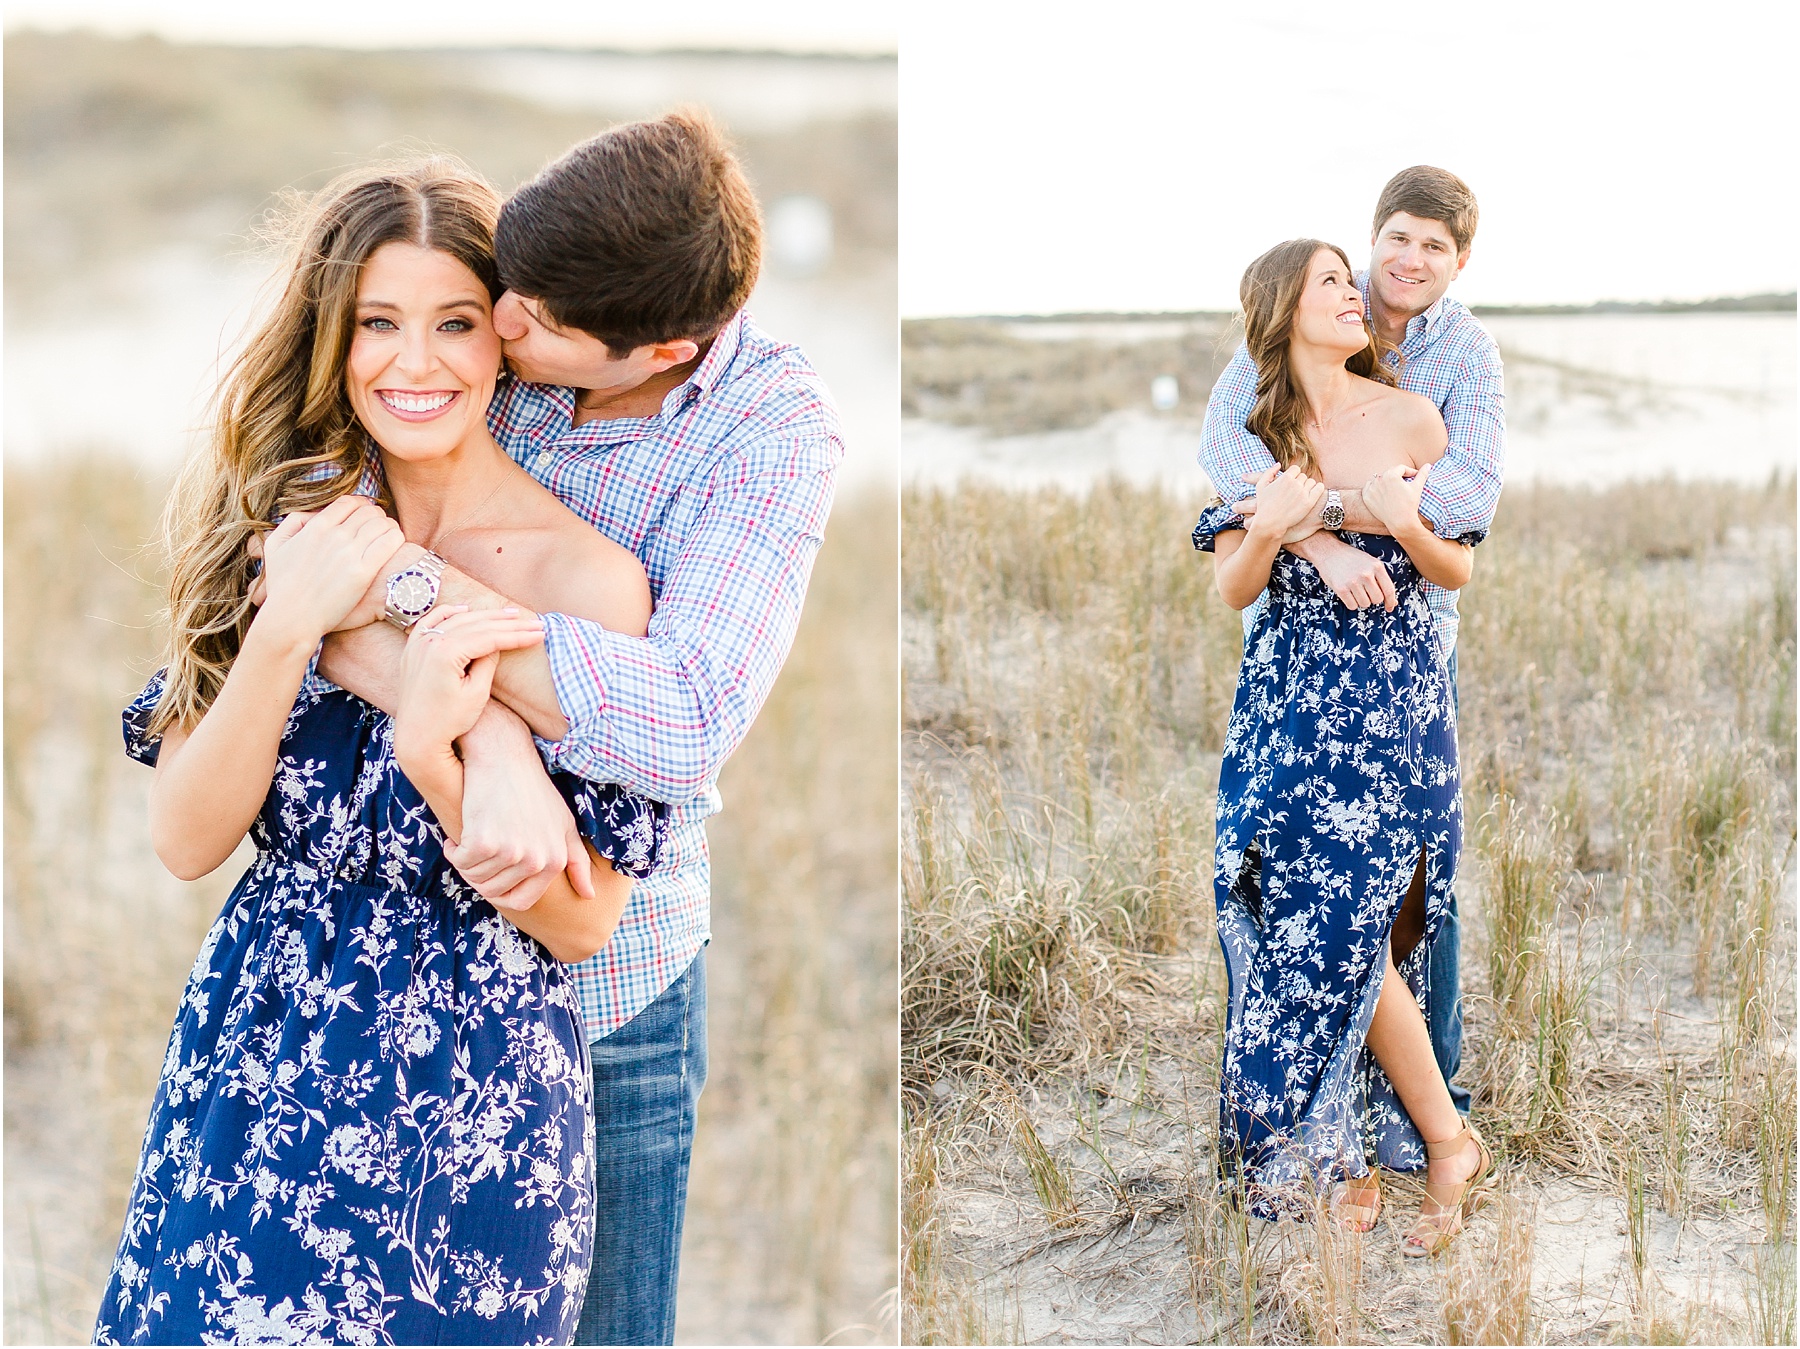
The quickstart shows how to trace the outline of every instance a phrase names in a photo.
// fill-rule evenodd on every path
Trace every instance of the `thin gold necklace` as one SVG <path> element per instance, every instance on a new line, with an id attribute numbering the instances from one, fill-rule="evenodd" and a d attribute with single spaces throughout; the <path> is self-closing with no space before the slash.
<path id="1" fill-rule="evenodd" d="M 500 467 L 498 478 L 494 486 L 481 500 L 471 513 L 448 530 L 441 525 L 435 532 L 433 541 L 429 546 L 434 553 L 438 551 L 437 544 L 446 534 L 454 535 L 471 529 L 504 486 L 510 474 L 506 471 L 512 461 L 506 460 Z M 505 458 L 503 450 L 500 455 Z"/>

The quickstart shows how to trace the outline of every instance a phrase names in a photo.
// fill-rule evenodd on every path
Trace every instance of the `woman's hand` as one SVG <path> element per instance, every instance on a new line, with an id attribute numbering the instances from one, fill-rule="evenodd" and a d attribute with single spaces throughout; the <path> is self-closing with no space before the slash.
<path id="1" fill-rule="evenodd" d="M 1420 514 L 1421 495 L 1428 478 L 1430 465 L 1426 464 L 1414 471 L 1397 465 L 1370 479 L 1363 489 L 1362 497 L 1365 507 L 1383 522 L 1396 538 L 1412 536 L 1425 529 Z"/>
<path id="2" fill-rule="evenodd" d="M 191 879 L 210 873 L 227 859 L 257 817 L 274 774 L 284 729 L 311 657 L 321 638 L 355 605 L 401 542 L 400 527 L 365 498 L 343 497 L 316 512 L 293 513 L 262 538 L 261 604 L 218 694 L 197 724 L 166 735 L 151 792 L 150 829 L 156 853 L 176 876 Z"/>
<path id="3" fill-rule="evenodd" d="M 453 742 L 473 727 L 488 702 L 499 652 L 523 648 L 543 641 L 543 627 L 536 615 L 513 608 L 476 611 L 456 605 L 436 608 L 414 625 L 405 649 L 398 709 L 395 720 L 395 749 L 404 769 L 409 759 L 420 763 L 454 754 Z"/>
<path id="4" fill-rule="evenodd" d="M 1326 490 L 1323 483 L 1309 476 L 1296 465 L 1277 471 L 1266 471 L 1255 480 L 1257 508 L 1249 519 L 1249 531 L 1283 537 L 1307 520 L 1323 499 Z"/>
<path id="5" fill-rule="evenodd" d="M 374 580 L 405 541 L 399 525 L 368 498 L 346 494 L 316 512 L 293 512 L 260 541 L 264 569 L 259 579 L 263 596 L 257 622 L 278 626 L 309 646 L 337 627 L 365 596 Z"/>
<path id="6" fill-rule="evenodd" d="M 1370 480 L 1363 492 L 1364 505 L 1383 522 L 1406 551 L 1422 578 L 1450 591 L 1466 585 L 1473 569 L 1470 546 L 1438 537 L 1419 514 L 1421 492 L 1429 477 L 1429 462 L 1414 471 L 1396 466 Z"/>

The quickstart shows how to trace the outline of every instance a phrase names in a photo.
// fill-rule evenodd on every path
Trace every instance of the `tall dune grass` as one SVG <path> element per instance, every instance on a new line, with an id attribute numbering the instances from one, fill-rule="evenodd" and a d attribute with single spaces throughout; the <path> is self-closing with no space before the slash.
<path id="1" fill-rule="evenodd" d="M 1193 1333 L 1233 1342 L 1509 1342 L 1573 1332 L 1533 1292 L 1533 1196 L 1558 1183 L 1611 1194 L 1637 1216 L 1636 1301 L 1620 1334 L 1741 1340 L 1792 1321 L 1793 1095 L 1794 482 L 1780 478 L 1763 490 L 1707 485 L 1510 490 L 1464 597 L 1459 679 L 1467 842 L 1459 879 L 1468 1021 L 1463 1073 L 1482 1129 L 1502 1146 L 1509 1199 L 1436 1285 L 1353 1288 L 1390 1264 L 1302 1236 L 1259 1236 L 1214 1197 L 1213 1107 L 1165 1082 L 1214 1080 L 1224 978 L 1211 925 L 1211 827 L 1221 739 L 1233 694 L 1242 627 L 1212 591 L 1212 566 L 1185 545 L 1198 500 L 1110 483 L 1084 497 L 979 486 L 908 492 L 903 501 L 903 1082 L 910 1132 L 931 1141 L 934 1166 L 909 1170 L 904 1249 L 916 1259 L 927 1214 L 934 1278 L 906 1275 L 908 1332 L 931 1335 L 1006 1304 L 1009 1273 L 980 1267 L 975 1251 L 1008 1252 L 1009 1269 L 1068 1226 L 1097 1237 L 1122 1219 L 1098 1147 L 1129 1153 L 1146 1111 L 1186 1140 L 1184 1240 L 1194 1262 Z M 1753 1268 L 1737 1289 L 1657 1301 L 1666 1251 L 1646 1236 L 1651 1209 L 1697 1221 L 1754 1214 Z M 992 1104 L 996 1078 L 1072 1112 L 1143 1058 L 1129 1121 L 1103 1145 L 1039 1108 L 1033 1150 Z M 1016 1193 L 1019 1212 L 1047 1165 L 1076 1168 L 1074 1191 L 1009 1238 L 990 1229 L 948 1239 L 958 1195 Z M 1168 1144 L 1135 1164 L 1166 1169 Z"/>

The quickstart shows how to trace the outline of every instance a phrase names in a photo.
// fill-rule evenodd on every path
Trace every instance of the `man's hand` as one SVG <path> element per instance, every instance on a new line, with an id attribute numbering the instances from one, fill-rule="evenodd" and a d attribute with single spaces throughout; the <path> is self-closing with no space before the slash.
<path id="1" fill-rule="evenodd" d="M 559 871 L 565 871 L 575 892 L 585 898 L 594 898 L 591 865 L 571 813 L 545 771 L 525 722 L 504 706 L 491 702 L 471 731 L 460 740 L 464 755 L 463 832 L 459 844 L 446 848 L 446 857 L 476 891 L 498 908 L 526 911 L 541 898 Z"/>
<path id="2" fill-rule="evenodd" d="M 1391 613 L 1397 606 L 1397 595 L 1386 567 L 1379 559 L 1351 545 L 1329 532 L 1320 532 L 1297 545 L 1294 551 L 1312 563 L 1328 586 L 1346 607 L 1357 610 L 1379 604 Z"/>

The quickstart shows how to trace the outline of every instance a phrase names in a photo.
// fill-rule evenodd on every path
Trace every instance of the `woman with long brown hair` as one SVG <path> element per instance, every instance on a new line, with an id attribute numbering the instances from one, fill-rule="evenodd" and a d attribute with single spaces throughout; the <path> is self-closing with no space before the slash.
<path id="1" fill-rule="evenodd" d="M 586 1033 L 560 964 L 598 951 L 661 847 L 663 809 L 625 791 L 556 775 L 590 853 L 528 911 L 500 913 L 463 884 L 443 852 L 461 833 L 462 769 L 454 746 L 485 707 L 498 653 L 542 640 L 535 616 L 433 606 L 443 560 L 525 602 L 642 634 L 651 608 L 644 570 L 516 466 L 490 436 L 485 416 L 502 364 L 491 308 L 501 291 L 491 250 L 496 194 L 459 165 L 436 159 L 352 174 L 321 192 L 297 219 L 283 292 L 224 382 L 211 447 L 189 466 L 170 506 L 169 661 L 124 715 L 128 752 L 155 767 L 150 832 L 163 863 L 187 879 L 215 870 L 248 834 L 257 853 L 206 937 L 178 1010 L 96 1336 L 98 1342 L 568 1343 L 582 1303 L 594 1225 Z M 410 632 L 399 704 L 392 717 L 311 673 L 324 635 L 385 618 Z M 430 550 L 380 588 L 374 584 L 405 540 Z"/>
<path id="2" fill-rule="evenodd" d="M 1257 482 L 1257 509 L 1248 519 L 1221 502 L 1207 509 L 1194 532 L 1195 546 L 1215 552 L 1219 593 L 1238 610 L 1268 596 L 1248 635 L 1221 763 L 1214 879 L 1218 928 L 1230 983 L 1221 1082 L 1220 1147 L 1224 1171 L 1256 1213 L 1308 1212 L 1336 1186 L 1337 1221 L 1367 1231 L 1379 1213 L 1378 1167 L 1429 1172 L 1421 1214 L 1401 1243 L 1407 1255 L 1433 1254 L 1454 1238 L 1492 1166 L 1487 1148 L 1457 1114 L 1432 1052 L 1422 1011 L 1429 948 L 1443 917 L 1462 839 L 1454 706 L 1446 665 L 1420 581 L 1459 589 L 1470 577 L 1470 548 L 1435 536 L 1419 517 L 1420 491 L 1447 441 L 1443 421 L 1428 399 L 1399 390 L 1385 350 L 1365 322 L 1364 303 L 1342 250 L 1305 238 L 1278 245 L 1249 266 L 1241 286 L 1246 345 L 1258 368 L 1257 401 L 1247 423 L 1280 465 Z M 1310 563 L 1283 549 L 1324 504 L 1325 528 L 1343 526 L 1326 484 L 1357 488 L 1393 536 L 1344 535 L 1387 566 L 1396 599 L 1355 612 L 1340 603 Z"/>

